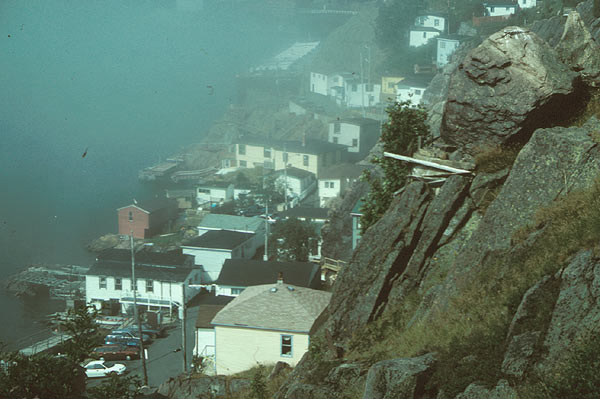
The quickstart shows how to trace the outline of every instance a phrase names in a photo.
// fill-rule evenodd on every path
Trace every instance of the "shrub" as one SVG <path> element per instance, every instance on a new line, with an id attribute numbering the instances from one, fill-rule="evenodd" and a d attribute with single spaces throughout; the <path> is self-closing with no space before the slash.
<path id="1" fill-rule="evenodd" d="M 503 146 L 499 145 L 480 149 L 475 157 L 476 171 L 482 173 L 494 173 L 512 166 L 521 148 L 515 145 L 509 145 Z"/>

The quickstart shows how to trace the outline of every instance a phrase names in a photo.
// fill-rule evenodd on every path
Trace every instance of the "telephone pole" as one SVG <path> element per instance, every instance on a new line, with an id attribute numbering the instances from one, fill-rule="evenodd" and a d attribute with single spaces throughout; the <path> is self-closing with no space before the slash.
<path id="1" fill-rule="evenodd" d="M 135 253 L 134 246 L 133 231 L 131 230 L 130 240 L 131 252 L 132 284 L 133 297 L 134 315 L 137 325 L 138 329 L 138 333 L 140 345 L 140 356 L 142 360 L 144 380 L 144 385 L 148 385 L 148 380 L 146 364 L 145 353 L 143 341 L 143 337 L 137 305 L 137 284 L 135 276 Z"/>

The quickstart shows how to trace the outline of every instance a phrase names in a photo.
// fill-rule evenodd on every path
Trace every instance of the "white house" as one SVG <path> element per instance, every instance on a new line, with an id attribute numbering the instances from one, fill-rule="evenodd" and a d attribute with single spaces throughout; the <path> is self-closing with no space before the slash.
<path id="1" fill-rule="evenodd" d="M 409 46 L 414 47 L 418 47 L 427 44 L 429 40 L 430 40 L 441 34 L 439 30 L 434 28 L 421 26 L 412 26 L 409 31 Z"/>
<path id="2" fill-rule="evenodd" d="M 318 189 L 319 203 L 321 207 L 325 207 L 330 200 L 338 197 L 354 182 L 359 179 L 362 173 L 367 168 L 363 165 L 353 164 L 341 164 L 333 166 L 323 173 L 318 180 Z"/>
<path id="3" fill-rule="evenodd" d="M 319 265 L 312 262 L 284 262 L 237 259 L 227 259 L 224 264 L 218 279 L 214 283 L 216 296 L 229 296 L 233 297 L 238 296 L 246 287 L 251 286 L 265 284 L 276 280 L 280 273 L 285 277 L 286 282 L 293 285 L 310 288 L 319 288 Z"/>
<path id="4" fill-rule="evenodd" d="M 223 264 L 226 259 L 244 258 L 248 259 L 255 255 L 254 238 L 255 234 L 223 230 L 213 230 L 205 233 L 189 241 L 182 246 L 183 253 L 194 256 L 194 264 L 202 267 L 202 276 L 197 285 L 206 285 L 211 283 L 217 279 Z"/>
<path id="5" fill-rule="evenodd" d="M 216 375 L 229 375 L 249 369 L 258 364 L 273 364 L 281 360 L 293 367 L 297 364 L 309 347 L 310 333 L 316 320 L 325 309 L 330 301 L 331 293 L 285 284 L 281 278 L 276 284 L 250 286 L 220 311 L 211 322 L 215 329 L 216 357 L 215 355 Z"/>
<path id="6" fill-rule="evenodd" d="M 521 9 L 523 9 L 532 8 L 537 6 L 537 0 L 518 0 L 518 4 Z"/>
<path id="7" fill-rule="evenodd" d="M 234 191 L 234 184 L 227 182 L 207 182 L 200 185 L 196 187 L 197 194 L 196 199 L 198 204 L 202 204 L 206 203 L 217 204 L 229 201 L 233 199 Z"/>
<path id="8" fill-rule="evenodd" d="M 259 216 L 249 217 L 221 214 L 206 214 L 197 227 L 199 236 L 204 234 L 209 231 L 222 230 L 255 234 L 251 241 L 252 246 L 247 248 L 253 255 L 259 247 L 264 246 L 265 226 L 265 220 Z"/>
<path id="9" fill-rule="evenodd" d="M 316 72 L 310 72 L 310 92 L 327 96 L 329 95 L 328 75 Z"/>
<path id="10" fill-rule="evenodd" d="M 355 158 L 356 161 L 364 159 L 371 149 L 376 144 L 380 134 L 380 122 L 376 120 L 368 118 L 348 118 L 330 122 L 329 126 L 328 141 L 335 144 L 341 144 L 347 146 L 350 159 Z"/>
<path id="11" fill-rule="evenodd" d="M 337 73 L 331 74 L 328 78 L 328 84 L 329 82 L 328 90 L 329 96 L 336 100 L 337 105 L 342 105 L 345 101 L 345 90 L 346 86 L 345 82 L 347 81 L 356 79 L 356 74 L 349 73 L 343 72 L 345 73 Z"/>
<path id="12" fill-rule="evenodd" d="M 137 252 L 134 257 L 135 261 L 136 293 L 138 306 L 145 306 L 150 310 L 179 308 L 181 312 L 185 290 L 186 303 L 200 291 L 194 285 L 200 282 L 202 269 L 194 266 L 192 258 L 185 255 L 179 250 L 167 253 L 159 253 L 143 250 Z M 130 250 L 110 249 L 100 253 L 94 264 L 86 274 L 86 302 L 99 310 L 104 309 L 116 310 L 122 313 L 132 312 L 133 300 L 131 258 Z"/>
<path id="13" fill-rule="evenodd" d="M 414 76 L 412 77 L 407 77 L 397 85 L 397 92 L 396 101 L 401 102 L 408 101 L 410 107 L 415 108 L 421 103 L 423 95 L 429 84 L 431 80 L 431 77 L 420 77 Z"/>
<path id="14" fill-rule="evenodd" d="M 508 17 L 517 13 L 518 4 L 506 1 L 491 1 L 489 2 L 485 2 L 483 3 L 485 10 L 485 14 L 492 17 L 497 16 L 501 16 Z"/>
<path id="15" fill-rule="evenodd" d="M 459 46 L 467 37 L 459 35 L 442 35 L 435 38 L 437 42 L 436 61 L 437 68 L 441 68 L 446 65 L 449 61 L 450 57 Z"/>
<path id="16" fill-rule="evenodd" d="M 344 81 L 344 101 L 346 106 L 350 108 L 369 107 L 375 106 L 380 103 L 381 91 L 381 84 L 370 84 L 363 82 L 358 78 Z"/>
<path id="17" fill-rule="evenodd" d="M 275 180 L 276 187 L 286 190 L 288 198 L 293 198 L 289 205 L 292 207 L 296 205 L 310 194 L 316 190 L 316 179 L 314 174 L 305 170 L 292 167 L 274 172 L 277 176 Z"/>
<path id="18" fill-rule="evenodd" d="M 435 14 L 429 14 L 418 16 L 415 20 L 415 26 L 426 27 L 433 28 L 441 32 L 444 32 L 446 28 L 446 20 L 443 16 Z"/>

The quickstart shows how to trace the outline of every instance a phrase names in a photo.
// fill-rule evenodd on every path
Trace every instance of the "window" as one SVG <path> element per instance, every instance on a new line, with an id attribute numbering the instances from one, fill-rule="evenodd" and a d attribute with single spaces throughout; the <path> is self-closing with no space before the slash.
<path id="1" fill-rule="evenodd" d="M 290 335 L 281 335 L 281 356 L 284 357 L 292 357 L 292 336 Z"/>
<path id="2" fill-rule="evenodd" d="M 241 160 L 240 163 L 240 167 L 247 167 L 247 161 Z"/>
<path id="3" fill-rule="evenodd" d="M 357 147 L 358 145 L 358 139 L 352 139 L 352 147 Z"/>
<path id="4" fill-rule="evenodd" d="M 440 42 L 440 48 L 444 49 L 446 44 L 445 42 L 441 41 Z"/>
<path id="5" fill-rule="evenodd" d="M 393 82 L 388 82 L 388 87 L 389 89 L 393 89 L 395 85 L 395 83 Z"/>
<path id="6" fill-rule="evenodd" d="M 324 183 L 325 187 L 326 188 L 334 188 L 334 182 L 326 182 Z"/>
<path id="7" fill-rule="evenodd" d="M 153 280 L 146 280 L 146 292 L 153 292 Z"/>
<path id="8" fill-rule="evenodd" d="M 338 144 L 338 137 L 333 137 L 333 142 L 334 144 Z"/>
<path id="9" fill-rule="evenodd" d="M 511 7 L 505 7 L 506 12 L 507 11 L 510 11 L 511 9 Z"/>
<path id="10" fill-rule="evenodd" d="M 434 26 L 439 26 L 439 21 L 440 23 L 439 19 L 435 19 L 434 22 Z"/>
<path id="11" fill-rule="evenodd" d="M 231 288 L 231 295 L 237 295 L 241 294 L 241 293 L 243 290 L 243 288 Z"/>
<path id="12" fill-rule="evenodd" d="M 341 130 L 341 126 L 339 122 L 335 122 L 334 125 L 334 132 L 335 134 L 339 134 Z"/>
<path id="13" fill-rule="evenodd" d="M 266 169 L 274 169 L 274 162 L 273 162 L 269 160 L 265 160 L 263 163 L 263 167 Z"/>
<path id="14" fill-rule="evenodd" d="M 303 165 L 305 166 L 309 166 L 309 156 L 307 155 L 303 155 Z"/>
<path id="15" fill-rule="evenodd" d="M 115 290 L 122 290 L 122 279 L 120 278 L 115 278 Z"/>
<path id="16" fill-rule="evenodd" d="M 288 161 L 288 154 L 289 153 L 286 152 L 282 153 L 282 159 L 284 163 L 287 163 Z"/>
<path id="17" fill-rule="evenodd" d="M 427 32 L 423 32 L 423 38 L 426 38 L 427 36 Z"/>
<path id="18" fill-rule="evenodd" d="M 102 289 L 106 289 L 107 287 L 107 281 L 106 277 L 100 277 L 99 280 L 99 288 Z"/>
<path id="19" fill-rule="evenodd" d="M 492 14 L 495 10 L 495 7 L 490 7 L 490 11 Z"/>
<path id="20" fill-rule="evenodd" d="M 239 144 L 238 149 L 238 154 L 243 155 L 247 154 L 246 153 L 246 145 L 242 144 Z"/>
<path id="21" fill-rule="evenodd" d="M 129 211 L 128 215 L 128 219 L 131 223 L 133 220 L 133 212 L 131 211 Z"/>
<path id="22" fill-rule="evenodd" d="M 265 148 L 263 152 L 264 153 L 264 157 L 267 158 L 271 158 L 271 149 Z"/>
<path id="23" fill-rule="evenodd" d="M 352 92 L 356 92 L 357 90 L 357 84 L 352 84 Z"/>
<path id="24" fill-rule="evenodd" d="M 421 95 L 421 90 L 417 89 L 415 91 L 416 96 L 417 95 Z"/>

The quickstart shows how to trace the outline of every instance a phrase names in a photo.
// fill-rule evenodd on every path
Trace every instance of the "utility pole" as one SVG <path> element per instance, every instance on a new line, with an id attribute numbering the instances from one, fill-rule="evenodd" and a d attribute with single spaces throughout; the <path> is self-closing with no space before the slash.
<path id="1" fill-rule="evenodd" d="M 142 360 L 144 380 L 144 385 L 148 385 L 148 378 L 147 373 L 145 353 L 143 341 L 143 337 L 139 314 L 137 306 L 137 284 L 135 276 L 135 254 L 134 245 L 133 232 L 131 229 L 130 234 L 131 257 L 132 277 L 132 285 L 133 297 L 134 315 L 138 329 L 138 333 L 140 345 L 140 356 Z"/>
<path id="2" fill-rule="evenodd" d="M 186 329 L 186 300 L 185 285 L 185 281 L 182 285 L 182 327 L 181 325 L 182 331 L 182 341 L 183 363 L 183 370 L 185 374 L 187 371 L 187 349 L 186 336 L 187 338 Z"/>
<path id="3" fill-rule="evenodd" d="M 359 54 L 360 56 L 360 65 L 361 83 L 360 81 L 361 89 L 361 105 L 363 118 L 366 117 L 365 107 L 364 102 L 364 79 L 363 56 L 362 49 Z"/>
<path id="4" fill-rule="evenodd" d="M 285 210 L 289 209 L 288 208 L 288 188 L 287 167 L 287 156 L 286 144 L 284 144 L 284 153 L 285 157 L 284 162 L 284 170 L 285 188 L 284 192 Z M 267 213 L 267 218 L 268 216 L 268 211 Z"/>
<path id="5" fill-rule="evenodd" d="M 265 219 L 265 246 L 263 258 L 264 261 L 268 261 L 268 213 L 269 215 L 268 206 L 268 196 L 266 192 L 265 185 L 265 177 L 263 174 L 263 190 L 265 190 L 264 198 L 265 202 L 265 214 L 266 212 Z"/>

